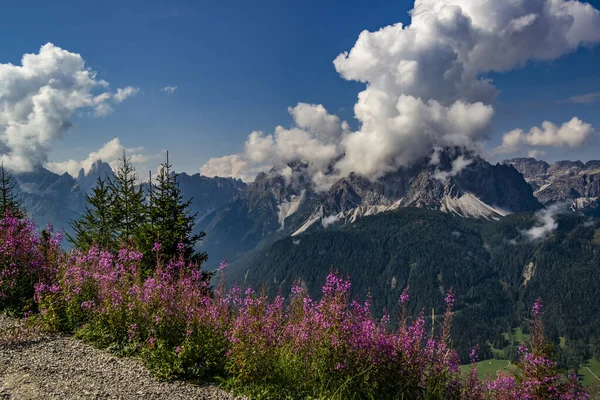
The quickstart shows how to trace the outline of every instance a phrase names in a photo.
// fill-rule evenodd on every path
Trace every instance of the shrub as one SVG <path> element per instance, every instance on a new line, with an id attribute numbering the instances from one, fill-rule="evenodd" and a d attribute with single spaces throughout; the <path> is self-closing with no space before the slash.
<path id="1" fill-rule="evenodd" d="M 16 217 L 8 213 L 0 221 L 0 309 L 19 315 L 35 311 L 34 294 L 34 286 L 39 285 L 46 285 L 50 288 L 53 284 L 54 270 L 59 261 L 61 255 L 60 248 L 61 235 L 54 233 L 50 225 L 41 234 L 36 232 L 34 223 L 30 220 Z"/>

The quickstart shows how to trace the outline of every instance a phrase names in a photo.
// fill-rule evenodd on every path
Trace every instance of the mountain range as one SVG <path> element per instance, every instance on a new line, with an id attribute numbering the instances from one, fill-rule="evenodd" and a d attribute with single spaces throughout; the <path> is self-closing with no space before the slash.
<path id="1" fill-rule="evenodd" d="M 38 226 L 43 227 L 49 223 L 53 225 L 55 229 L 68 233 L 72 232 L 71 221 L 76 219 L 84 213 L 87 203 L 85 194 L 90 194 L 98 178 L 112 177 L 113 171 L 109 164 L 101 161 L 96 161 L 87 172 L 81 169 L 77 177 L 73 177 L 67 173 L 60 175 L 42 167 L 37 167 L 33 171 L 14 174 L 17 193 L 29 215 L 33 218 Z M 190 175 L 182 173 L 177 175 L 180 187 L 185 198 L 192 198 L 191 211 L 197 214 L 198 220 L 232 200 L 237 195 L 246 188 L 246 184 L 240 180 L 229 178 L 208 178 L 199 174 Z M 65 241 L 64 244 L 67 248 L 70 244 Z"/>
<path id="2" fill-rule="evenodd" d="M 418 300 L 412 306 L 413 314 L 422 309 L 440 312 L 444 291 L 453 286 L 457 294 L 457 328 L 463 332 L 456 345 L 463 359 L 467 359 L 471 344 L 501 342 L 499 334 L 520 324 L 534 298 L 540 295 L 547 296 L 548 330 L 552 337 L 566 338 L 569 344 L 582 342 L 575 354 L 584 357 L 589 342 L 600 341 L 600 308 L 594 299 L 600 288 L 600 232 L 599 225 L 600 161 L 578 162 L 562 161 L 551 164 L 530 158 L 510 159 L 493 165 L 476 155 L 455 147 L 435 152 L 419 163 L 370 179 L 354 174 L 339 179 L 325 191 L 319 191 L 310 176 L 308 165 L 300 161 L 259 174 L 249 185 L 237 179 L 178 174 L 178 181 L 184 198 L 193 198 L 192 211 L 199 213 L 195 229 L 207 232 L 200 247 L 209 254 L 208 268 L 214 268 L 223 257 L 229 261 L 228 281 L 263 286 L 271 294 L 287 290 L 299 278 L 314 296 L 329 271 L 335 269 L 352 277 L 354 296 L 371 296 L 375 310 L 394 309 L 400 292 L 409 285 Z M 76 179 L 68 174 L 59 175 L 42 168 L 15 175 L 19 193 L 27 210 L 40 226 L 50 222 L 69 233 L 71 220 L 82 214 L 86 204 L 85 194 L 90 192 L 98 177 L 112 174 L 111 166 L 99 160 L 86 172 L 82 170 Z M 567 214 L 557 215 L 552 204 L 562 205 Z M 491 354 L 489 348 L 483 350 L 483 357 Z"/>

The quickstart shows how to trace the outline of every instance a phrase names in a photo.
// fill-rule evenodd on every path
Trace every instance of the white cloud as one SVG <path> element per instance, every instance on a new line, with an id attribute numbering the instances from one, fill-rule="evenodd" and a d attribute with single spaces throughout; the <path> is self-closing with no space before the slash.
<path id="1" fill-rule="evenodd" d="M 537 240 L 542 239 L 546 237 L 558 228 L 558 224 L 555 219 L 555 217 L 560 211 L 563 205 L 559 204 L 553 204 L 547 208 L 536 213 L 536 217 L 538 221 L 537 225 L 523 232 L 526 237 L 531 240 Z"/>
<path id="2" fill-rule="evenodd" d="M 584 104 L 590 104 L 600 100 L 600 92 L 592 92 L 594 93 L 589 93 L 570 97 L 564 100 L 559 101 L 559 103 L 563 103 Z"/>
<path id="3" fill-rule="evenodd" d="M 61 139 L 72 123 L 70 118 L 81 111 L 89 111 L 91 115 L 101 116 L 112 112 L 111 104 L 118 103 L 134 93 L 137 89 L 129 88 L 121 89 L 114 93 L 110 91 L 108 82 L 98 79 L 95 72 L 86 67 L 81 55 L 64 50 L 48 42 L 37 54 L 24 54 L 20 65 L 0 64 L 0 160 L 12 169 L 19 171 L 27 171 L 37 165 L 46 164 L 54 140 Z"/>
<path id="4" fill-rule="evenodd" d="M 540 150 L 530 150 L 528 153 L 528 157 L 537 159 L 538 160 L 542 159 L 546 154 L 544 151 Z"/>
<path id="5" fill-rule="evenodd" d="M 161 89 L 161 90 L 169 95 L 175 93 L 175 91 L 179 88 L 176 86 L 167 86 Z"/>
<path id="6" fill-rule="evenodd" d="M 332 163 L 340 176 L 353 172 L 372 178 L 423 159 L 436 147 L 461 146 L 477 149 L 491 134 L 491 121 L 494 114 L 493 102 L 498 91 L 486 74 L 493 72 L 499 73 L 522 67 L 531 61 L 553 60 L 582 46 L 591 45 L 600 41 L 600 12 L 588 4 L 577 1 L 553 0 L 416 0 L 409 25 L 396 24 L 384 27 L 374 32 L 362 31 L 352 49 L 336 57 L 333 63 L 337 71 L 344 79 L 362 82 L 366 87 L 359 95 L 353 110 L 360 129 L 352 131 L 334 115 L 329 115 L 321 105 L 298 105 L 290 110 L 295 122 L 292 129 L 277 127 L 272 135 L 254 131 L 247 140 L 245 151 L 234 160 L 248 163 L 243 168 L 280 163 L 293 157 L 301 158 L 310 164 L 312 177 L 323 187 L 331 182 L 333 175 L 326 173 Z M 545 123 L 539 131 L 511 133 L 506 140 L 531 145 L 576 145 L 589 134 L 589 125 L 575 119 L 559 129 Z"/>
<path id="7" fill-rule="evenodd" d="M 474 161 L 470 159 L 466 159 L 464 156 L 460 155 L 452 162 L 452 167 L 450 171 L 443 171 L 437 170 L 435 174 L 434 173 L 434 178 L 444 182 L 450 177 L 454 177 L 460 174 L 464 168 L 465 168 Z M 438 165 L 439 163 L 439 154 L 438 156 Z M 435 155 L 438 153 L 434 153 L 434 157 Z"/>
<path id="8" fill-rule="evenodd" d="M 339 219 L 336 215 L 332 215 L 322 219 L 321 221 L 323 228 L 327 228 L 328 226 L 333 224 L 337 222 Z"/>
<path id="9" fill-rule="evenodd" d="M 585 123 L 576 117 L 572 119 L 559 127 L 559 126 L 547 121 L 543 122 L 541 127 L 532 127 L 527 133 L 520 129 L 516 129 L 507 133 L 503 136 L 501 145 L 494 149 L 494 153 L 499 154 L 505 154 L 518 152 L 522 146 L 566 147 L 573 148 L 581 147 L 595 132 L 591 124 Z"/>
<path id="10" fill-rule="evenodd" d="M 147 162 L 158 159 L 161 156 L 157 154 L 151 155 L 145 154 L 144 149 L 140 147 L 136 148 L 126 148 L 120 142 L 119 138 L 115 138 L 104 144 L 99 150 L 89 153 L 87 158 L 83 160 L 74 160 L 72 159 L 60 162 L 48 162 L 45 166 L 50 170 L 58 174 L 69 173 L 72 177 L 77 177 L 80 170 L 83 168 L 85 174 L 87 174 L 95 162 L 100 160 L 109 163 L 113 169 L 116 167 L 125 150 L 127 156 L 139 171 L 146 170 Z"/>
<path id="11" fill-rule="evenodd" d="M 200 172 L 203 175 L 210 177 L 220 176 L 221 177 L 231 177 L 244 180 L 245 181 L 252 181 L 258 172 L 259 172 L 263 169 L 255 170 L 248 168 L 248 162 L 240 155 L 231 155 L 218 158 L 212 158 L 205 164 L 201 167 Z"/>
<path id="12" fill-rule="evenodd" d="M 288 129 L 278 125 L 272 134 L 256 131 L 250 134 L 245 144 L 243 153 L 219 158 L 210 159 L 201 169 L 201 173 L 208 176 L 227 176 L 239 178 L 248 181 L 252 181 L 258 172 L 267 170 L 274 166 L 284 170 L 288 163 L 297 160 L 303 160 L 308 163 L 308 172 L 313 174 L 315 180 L 322 179 L 322 172 L 340 153 L 341 149 L 339 145 L 341 139 L 347 132 L 348 127 L 347 123 L 340 121 L 338 117 L 327 113 L 323 106 L 300 103 L 294 107 L 290 107 L 289 111 L 294 121 L 294 126 Z"/>
<path id="13" fill-rule="evenodd" d="M 118 88 L 116 93 L 113 96 L 114 100 L 117 104 L 122 102 L 129 97 L 133 97 L 134 96 L 139 92 L 139 88 L 135 88 L 130 86 L 128 86 L 124 88 Z"/>

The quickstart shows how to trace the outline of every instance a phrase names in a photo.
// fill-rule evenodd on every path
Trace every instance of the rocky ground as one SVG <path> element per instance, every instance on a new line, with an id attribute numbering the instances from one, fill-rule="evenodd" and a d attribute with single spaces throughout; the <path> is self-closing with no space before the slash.
<path id="1" fill-rule="evenodd" d="M 184 382 L 160 382 L 138 360 L 129 358 L 119 358 L 90 346 L 69 336 L 43 333 L 27 327 L 20 321 L 0 315 L 0 400 L 11 399 L 59 399 L 63 400 L 78 399 L 207 399 L 222 400 L 239 399 L 215 386 L 200 386 Z"/>

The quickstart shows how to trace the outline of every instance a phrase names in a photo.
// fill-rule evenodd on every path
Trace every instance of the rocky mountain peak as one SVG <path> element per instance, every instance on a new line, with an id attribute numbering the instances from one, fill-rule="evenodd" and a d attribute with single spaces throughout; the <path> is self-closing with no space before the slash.
<path id="1" fill-rule="evenodd" d="M 89 171 L 85 172 L 83 168 L 80 169 L 77 179 L 78 184 L 85 193 L 90 193 L 95 186 L 97 182 L 98 178 L 104 178 L 109 177 L 110 179 L 113 175 L 113 171 L 111 165 L 101 160 L 96 160 L 92 165 Z"/>

